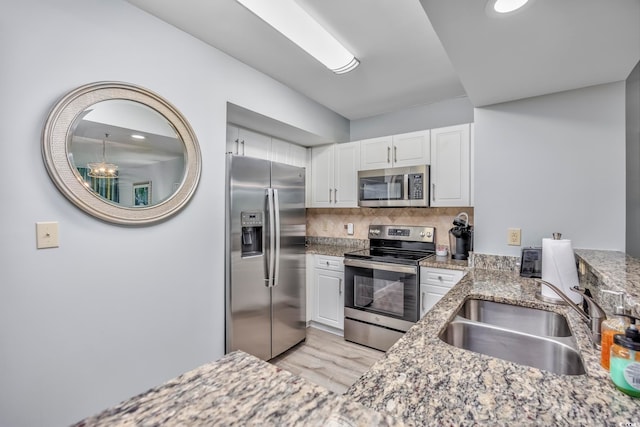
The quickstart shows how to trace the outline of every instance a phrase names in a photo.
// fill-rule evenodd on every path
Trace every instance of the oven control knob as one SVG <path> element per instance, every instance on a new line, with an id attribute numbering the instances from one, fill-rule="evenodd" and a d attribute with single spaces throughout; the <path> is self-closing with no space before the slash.
<path id="1" fill-rule="evenodd" d="M 424 232 L 420 232 L 419 235 L 421 237 L 425 237 L 425 233 Z"/>

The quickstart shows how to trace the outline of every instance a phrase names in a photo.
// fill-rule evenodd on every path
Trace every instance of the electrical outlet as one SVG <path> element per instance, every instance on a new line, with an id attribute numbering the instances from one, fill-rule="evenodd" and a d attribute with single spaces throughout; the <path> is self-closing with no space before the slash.
<path id="1" fill-rule="evenodd" d="M 508 236 L 507 241 L 508 245 L 515 246 L 520 246 L 521 244 L 521 229 L 519 228 L 509 228 L 508 231 Z"/>

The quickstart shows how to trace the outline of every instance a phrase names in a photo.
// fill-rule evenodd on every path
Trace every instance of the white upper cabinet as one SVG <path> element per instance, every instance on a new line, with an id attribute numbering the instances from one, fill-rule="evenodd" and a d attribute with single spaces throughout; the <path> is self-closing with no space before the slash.
<path id="1" fill-rule="evenodd" d="M 384 137 L 368 139 L 361 141 L 361 156 L 360 169 L 364 170 L 421 165 L 430 164 L 430 130 L 420 131 Z"/>
<path id="2" fill-rule="evenodd" d="M 233 154 L 264 159 L 271 160 L 271 137 L 245 129 L 236 127 L 231 125 L 227 125 L 227 152 L 232 152 Z"/>
<path id="3" fill-rule="evenodd" d="M 470 124 L 431 129 L 431 201 L 430 206 L 436 207 L 461 206 L 471 206 L 471 192 L 470 153 L 471 149 L 470 134 Z"/>
<path id="4" fill-rule="evenodd" d="M 310 207 L 357 207 L 357 173 L 360 161 L 360 142 L 349 142 L 351 143 L 335 144 L 311 148 L 311 194 Z"/>
<path id="5" fill-rule="evenodd" d="M 258 158 L 269 160 L 301 167 L 307 167 L 307 157 L 306 148 L 295 144 L 252 131 L 227 124 L 227 128 L 226 151 L 238 155 Z"/>
<path id="6" fill-rule="evenodd" d="M 292 143 L 274 138 L 272 138 L 271 147 L 271 160 L 273 161 L 287 164 L 300 167 L 306 167 L 307 157 L 306 148 Z"/>

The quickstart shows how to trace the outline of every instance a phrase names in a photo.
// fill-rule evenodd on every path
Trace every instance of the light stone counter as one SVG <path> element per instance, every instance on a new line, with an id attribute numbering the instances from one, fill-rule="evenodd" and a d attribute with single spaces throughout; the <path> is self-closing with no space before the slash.
<path id="1" fill-rule="evenodd" d="M 333 427 L 352 426 L 403 426 L 402 422 L 367 408 L 349 399 L 334 393 L 240 351 L 236 351 L 225 356 L 219 360 L 202 366 L 74 425 L 74 427 L 91 426 L 182 426 L 186 427 L 209 426 L 325 426 Z"/>
<path id="2" fill-rule="evenodd" d="M 616 390 L 605 371 L 599 364 L 599 352 L 591 348 L 586 326 L 573 310 L 544 304 L 534 298 L 537 286 L 533 280 L 519 277 L 518 273 L 476 269 L 471 271 L 448 293 L 375 364 L 345 394 L 368 407 L 399 418 L 408 423 L 419 425 L 479 425 L 518 426 L 559 425 L 614 426 L 631 425 L 640 421 L 640 399 L 634 399 Z M 585 363 L 586 375 L 576 376 L 560 375 L 456 348 L 441 341 L 438 335 L 467 296 L 557 311 L 566 315 Z"/>

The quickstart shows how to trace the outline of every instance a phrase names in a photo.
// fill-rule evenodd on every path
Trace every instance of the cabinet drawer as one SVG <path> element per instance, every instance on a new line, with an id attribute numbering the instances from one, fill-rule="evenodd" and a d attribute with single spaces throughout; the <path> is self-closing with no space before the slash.
<path id="1" fill-rule="evenodd" d="M 341 257 L 326 256 L 320 255 L 316 255 L 315 260 L 315 267 L 318 268 L 331 270 L 336 271 L 344 271 L 344 267 L 343 258 Z"/>
<path id="2" fill-rule="evenodd" d="M 429 284 L 439 286 L 444 286 L 450 288 L 460 281 L 465 272 L 458 270 L 439 269 L 435 268 L 421 267 L 420 274 L 420 283 L 425 284 Z"/>

